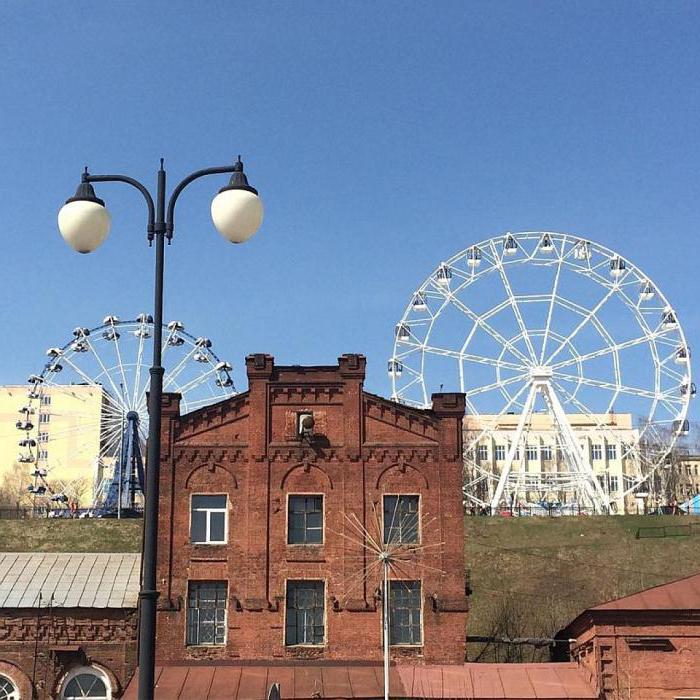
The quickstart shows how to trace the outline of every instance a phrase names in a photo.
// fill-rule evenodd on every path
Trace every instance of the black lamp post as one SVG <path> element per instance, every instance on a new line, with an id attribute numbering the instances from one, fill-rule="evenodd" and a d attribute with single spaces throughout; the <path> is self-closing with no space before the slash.
<path id="1" fill-rule="evenodd" d="M 163 385 L 162 348 L 164 253 L 165 239 L 171 240 L 174 232 L 174 209 L 178 198 L 185 187 L 195 180 L 208 175 L 231 173 L 230 184 L 220 190 L 212 202 L 211 213 L 214 224 L 223 237 L 234 243 L 243 243 L 256 232 L 262 221 L 263 209 L 257 191 L 249 185 L 239 156 L 236 164 L 198 170 L 183 179 L 174 189 L 166 205 L 166 175 L 161 158 L 155 203 L 147 188 L 137 180 L 123 175 L 90 175 L 86 168 L 74 197 L 69 198 L 58 214 L 58 226 L 63 237 L 70 246 L 81 253 L 93 252 L 106 238 L 110 227 L 110 216 L 102 200 L 96 197 L 92 182 L 124 182 L 138 189 L 144 197 L 148 208 L 147 237 L 150 245 L 156 239 L 153 353 L 153 363 L 150 369 L 149 426 L 146 471 L 144 521 L 143 572 L 139 596 L 140 606 L 139 639 L 139 700 L 151 700 L 154 695 L 156 616 L 157 597 L 156 578 L 161 419 L 161 397 Z"/>

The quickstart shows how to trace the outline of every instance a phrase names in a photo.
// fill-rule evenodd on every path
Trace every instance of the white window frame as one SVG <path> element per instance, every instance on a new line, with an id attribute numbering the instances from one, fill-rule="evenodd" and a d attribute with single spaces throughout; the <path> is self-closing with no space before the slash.
<path id="1" fill-rule="evenodd" d="M 229 509 L 229 501 L 228 494 L 224 493 L 191 493 L 190 498 L 190 543 L 198 545 L 223 545 L 228 543 L 229 525 L 229 517 L 228 513 Z M 222 508 L 197 508 L 198 513 L 203 511 L 207 513 L 206 520 L 205 537 L 205 541 L 193 541 L 192 528 L 193 514 L 195 510 L 193 507 L 193 498 L 196 496 L 224 496 L 226 499 L 226 505 Z M 224 540 L 210 540 L 211 522 L 211 518 L 210 513 L 217 513 L 224 512 Z"/>
<path id="2" fill-rule="evenodd" d="M 19 687 L 15 680 L 8 675 L 4 673 L 0 673 L 0 681 L 5 681 L 9 683 L 12 689 L 8 697 L 11 700 L 20 700 Z"/>
<path id="3" fill-rule="evenodd" d="M 505 461 L 507 450 L 505 445 L 496 445 L 494 452 L 494 458 L 496 462 Z"/>
<path id="4" fill-rule="evenodd" d="M 606 444 L 606 458 L 609 460 L 617 460 L 618 456 L 617 449 L 617 445 L 613 443 L 614 444 Z"/>
<path id="5" fill-rule="evenodd" d="M 553 461 L 553 450 L 551 445 L 542 445 L 540 448 L 540 455 L 544 461 Z"/>
<path id="6" fill-rule="evenodd" d="M 39 415 L 39 423 L 41 424 L 45 424 L 49 422 L 50 422 L 50 418 L 51 414 L 50 413 L 46 413 L 40 412 Z"/>
<path id="7" fill-rule="evenodd" d="M 603 445 L 597 443 L 591 445 L 591 459 L 594 461 L 601 461 L 603 458 Z"/>
<path id="8" fill-rule="evenodd" d="M 61 684 L 60 700 L 72 699 L 77 696 L 65 696 L 65 690 L 70 681 L 75 677 L 82 674 L 91 674 L 97 676 L 105 684 L 106 692 L 106 700 L 112 700 L 113 694 L 111 683 L 107 675 L 100 667 L 94 666 L 83 666 L 75 668 L 70 671 L 65 675 Z"/>
<path id="9" fill-rule="evenodd" d="M 47 443 L 49 440 L 49 433 L 44 431 L 42 431 L 38 433 L 38 443 Z"/>
<path id="10" fill-rule="evenodd" d="M 481 444 L 477 446 L 477 459 L 480 461 L 487 461 L 489 457 L 488 454 L 488 445 Z"/>
<path id="11" fill-rule="evenodd" d="M 527 444 L 525 448 L 525 457 L 527 462 L 533 462 L 538 460 L 539 456 L 539 449 L 537 445 Z"/>

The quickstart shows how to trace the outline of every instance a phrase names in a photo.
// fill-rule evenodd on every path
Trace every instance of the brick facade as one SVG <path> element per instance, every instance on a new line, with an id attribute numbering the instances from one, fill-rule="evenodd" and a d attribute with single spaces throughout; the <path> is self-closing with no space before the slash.
<path id="1" fill-rule="evenodd" d="M 700 668 L 697 663 L 700 656 L 700 573 L 605 603 L 585 611 L 558 634 L 560 638 L 571 640 L 569 646 L 570 658 L 589 670 L 601 698 L 605 700 L 668 700 L 700 696 Z"/>
<path id="2" fill-rule="evenodd" d="M 335 367 L 278 367 L 271 356 L 260 354 L 246 358 L 249 391 L 225 401 L 180 417 L 178 394 L 163 395 L 163 415 L 158 564 L 159 600 L 157 654 L 160 661 L 213 660 L 381 660 L 381 602 L 377 593 L 381 580 L 375 554 L 364 549 L 348 518 L 355 518 L 376 538 L 384 494 L 417 494 L 420 500 L 421 546 L 394 576 L 421 581 L 423 638 L 419 646 L 394 646 L 393 656 L 408 663 L 463 663 L 467 613 L 461 492 L 463 395 L 434 394 L 432 411 L 410 408 L 364 392 L 365 358 L 361 355 L 343 355 Z M 319 646 L 285 646 L 285 582 L 296 579 L 325 581 L 325 641 Z M 219 646 L 186 645 L 188 581 L 226 581 L 226 643 Z M 227 494 L 228 539 L 226 545 L 198 545 L 190 543 L 190 505 L 192 494 Z M 324 544 L 287 545 L 287 502 L 289 494 L 320 494 L 324 503 Z M 298 430 L 299 413 L 313 413 L 313 437 L 300 438 Z"/>
<path id="3" fill-rule="evenodd" d="M 133 674 L 137 663 L 136 651 L 137 623 L 135 610 L 94 609 L 28 609 L 0 609 L 0 675 L 7 677 L 15 684 L 22 700 L 47 700 L 59 697 L 64 677 L 77 667 L 94 666 L 105 673 L 115 697 L 121 695 Z"/>

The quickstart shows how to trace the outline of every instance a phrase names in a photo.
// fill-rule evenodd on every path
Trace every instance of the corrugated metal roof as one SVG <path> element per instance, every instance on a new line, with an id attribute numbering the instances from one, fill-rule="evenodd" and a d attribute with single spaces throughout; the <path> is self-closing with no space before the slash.
<path id="1" fill-rule="evenodd" d="M 139 588 L 140 568 L 140 555 L 136 553 L 8 553 L 0 552 L 0 608 L 70 607 L 89 608 L 136 608 Z"/>
<path id="2" fill-rule="evenodd" d="M 700 609 L 700 573 L 647 589 L 635 594 L 612 600 L 592 608 L 593 611 L 604 610 L 687 610 Z"/>
<path id="3" fill-rule="evenodd" d="M 306 663 L 295 665 L 170 665 L 157 668 L 155 700 L 182 700 L 196 698 L 203 700 L 264 700 L 272 683 L 280 683 L 282 699 L 309 700 L 313 698 L 383 698 L 383 668 L 378 665 L 335 665 Z M 597 696 L 582 669 L 573 663 L 547 663 L 543 664 L 465 664 L 461 665 L 393 666 L 390 671 L 390 693 L 392 697 L 479 700 L 594 700 Z M 137 696 L 137 675 L 124 693 L 124 700 L 134 700 Z"/>

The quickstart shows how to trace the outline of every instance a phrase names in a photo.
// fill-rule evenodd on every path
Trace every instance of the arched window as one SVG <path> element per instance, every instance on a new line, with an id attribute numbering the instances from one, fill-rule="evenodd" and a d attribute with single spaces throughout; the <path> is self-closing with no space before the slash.
<path id="1" fill-rule="evenodd" d="M 19 693 L 13 682 L 8 678 L 6 676 L 0 675 L 0 700 L 19 700 Z"/>
<path id="2" fill-rule="evenodd" d="M 97 668 L 93 667 L 84 667 L 73 670 L 65 679 L 61 696 L 61 700 L 82 700 L 86 699 L 95 700 L 111 700 L 112 696 L 109 681 L 105 674 Z"/>

